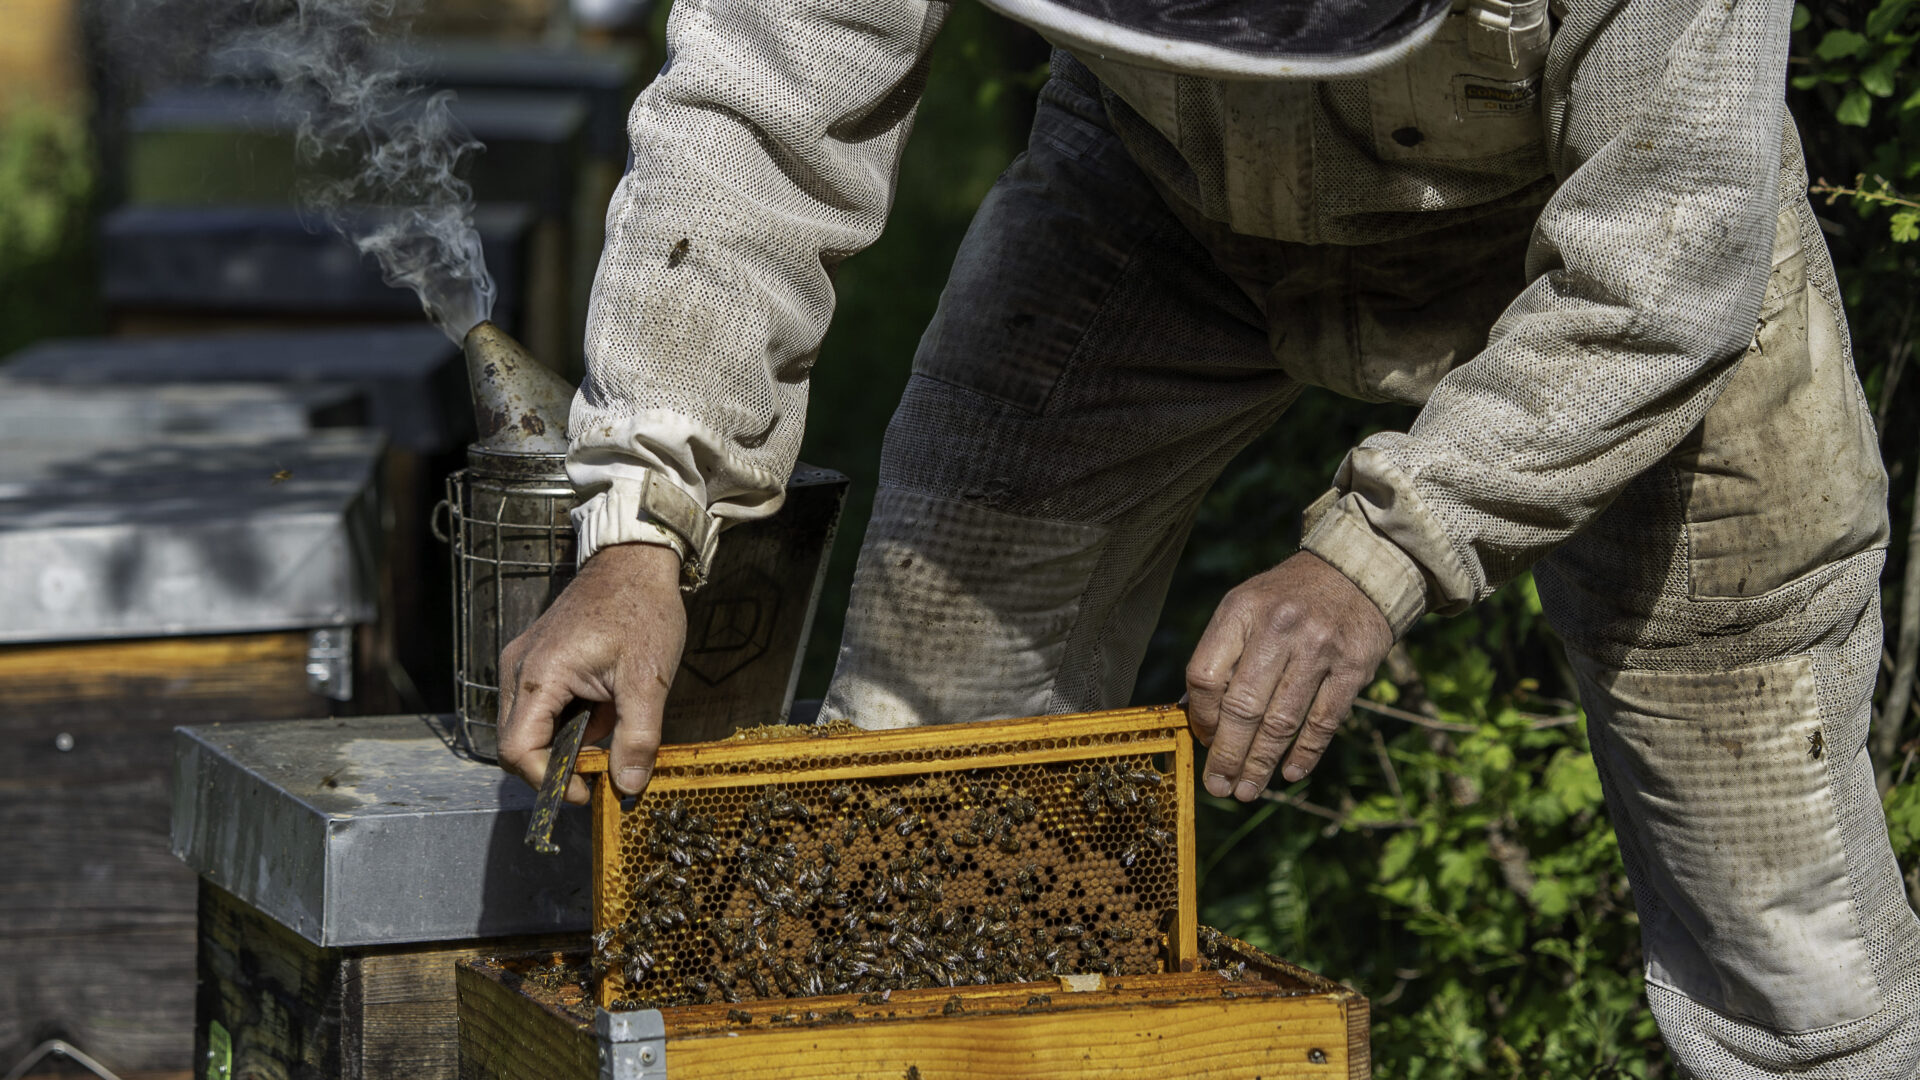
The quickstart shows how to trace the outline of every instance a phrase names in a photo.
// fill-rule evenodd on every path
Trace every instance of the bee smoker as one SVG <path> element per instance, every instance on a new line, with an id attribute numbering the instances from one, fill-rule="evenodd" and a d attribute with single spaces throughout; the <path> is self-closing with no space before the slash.
<path id="1" fill-rule="evenodd" d="M 569 515 L 577 500 L 565 472 L 566 429 L 574 388 L 491 322 L 481 322 L 464 339 L 479 439 L 468 448 L 467 467 L 448 478 L 443 539 L 452 545 L 456 714 L 466 749 L 483 760 L 496 761 L 500 650 L 533 623 L 575 575 L 576 545 Z M 730 530 L 710 569 L 709 584 L 687 599 L 687 643 L 667 700 L 663 738 L 670 743 L 717 739 L 740 727 L 782 723 L 789 714 L 848 481 L 835 471 L 799 464 L 788 479 L 780 512 Z"/>
<path id="2" fill-rule="evenodd" d="M 565 471 L 566 425 L 574 388 L 493 323 L 481 321 L 463 341 L 479 438 L 467 448 L 467 466 L 447 480 L 445 540 L 452 546 L 456 712 L 466 749 L 480 759 L 496 761 L 500 650 L 533 623 L 567 584 L 575 571 L 575 538 L 569 515 L 577 501 Z"/>

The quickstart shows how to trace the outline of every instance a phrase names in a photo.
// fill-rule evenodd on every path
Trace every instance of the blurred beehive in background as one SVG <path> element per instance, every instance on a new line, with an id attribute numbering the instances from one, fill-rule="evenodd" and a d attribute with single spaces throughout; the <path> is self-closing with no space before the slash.
<path id="1" fill-rule="evenodd" d="M 360 402 L 345 389 L 202 385 L 187 393 L 0 384 L 0 429 L 21 437 L 0 439 L 0 737 L 8 748 L 0 769 L 0 1057 L 12 1062 L 42 1038 L 59 1034 L 125 1071 L 188 1066 L 193 1012 L 194 878 L 166 854 L 168 732 L 176 723 L 224 718 L 285 718 L 384 705 L 390 636 L 380 614 L 387 570 L 379 535 L 381 436 L 359 428 L 314 428 Z M 3 414 L 32 408 L 33 419 Z"/>
<path id="2" fill-rule="evenodd" d="M 168 734 L 174 724 L 445 707 L 450 673 L 444 550 L 430 538 L 426 518 L 471 431 L 458 349 L 424 324 L 413 296 L 386 286 L 373 262 L 296 205 L 289 140 L 261 71 L 198 54 L 227 9 L 214 2 L 185 9 L 131 0 L 0 0 L 0 125 L 19 108 L 88 113 L 96 158 L 98 284 L 111 338 L 44 342 L 6 359 L 0 434 L 45 449 L 59 433 L 68 450 L 32 458 L 41 473 L 10 478 L 0 526 L 16 545 L 65 512 L 60 529 L 111 528 L 112 511 L 200 518 L 198 526 L 123 520 L 124 542 L 92 566 L 21 566 L 0 657 L 0 733 L 11 751 L 0 788 L 0 1073 L 44 1037 L 63 1036 L 123 1075 L 194 1076 L 195 876 L 166 853 Z M 466 121 L 491 146 L 476 160 L 477 224 L 502 297 L 497 316 L 568 367 L 577 367 L 586 296 L 608 194 L 624 166 L 624 113 L 648 70 L 639 34 L 581 35 L 555 0 L 435 0 L 397 53 L 423 87 L 456 91 Z M 219 627 L 192 616 L 246 579 L 258 600 L 289 599 L 326 564 L 317 530 L 311 567 L 243 557 L 260 524 L 316 493 L 346 442 L 358 447 L 357 496 L 332 504 L 358 570 L 330 599 L 347 617 L 320 625 Z M 68 624 L 89 603 L 95 615 L 119 612 L 118 635 L 96 639 Z M 186 444 L 226 462 L 227 480 L 181 465 Z M 65 597 L 67 622 L 26 627 Z"/>
<path id="3" fill-rule="evenodd" d="M 15 108 L 26 106 L 76 109 L 84 97 L 86 83 L 75 0 L 0 0 L 0 25 L 8 29 L 0 38 L 0 121 Z"/>

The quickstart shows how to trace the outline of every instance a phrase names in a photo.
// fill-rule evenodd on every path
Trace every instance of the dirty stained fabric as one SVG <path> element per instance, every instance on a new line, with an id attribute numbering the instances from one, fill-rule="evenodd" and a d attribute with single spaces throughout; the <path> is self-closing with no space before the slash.
<path id="1" fill-rule="evenodd" d="M 1523 275 L 1532 212 L 1517 209 L 1413 238 L 1368 245 L 1308 245 L 1207 234 L 1170 208 L 1110 128 L 1098 81 L 1059 55 L 1026 151 L 989 195 L 970 230 L 887 437 L 875 513 L 859 563 L 842 655 L 823 713 L 880 728 L 1125 704 L 1196 505 L 1234 453 L 1285 416 L 1305 384 L 1293 373 L 1475 354 Z M 1535 566 L 1542 601 L 1569 649 L 1641 919 L 1652 1005 L 1673 1055 L 1697 1077 L 1730 1080 L 1795 1076 L 1901 1079 L 1920 1069 L 1920 930 L 1901 888 L 1865 749 L 1880 635 L 1876 588 L 1886 539 L 1885 480 L 1790 130 L 1777 150 L 1782 177 L 1759 332 L 1702 422 L 1573 539 Z"/>
<path id="2" fill-rule="evenodd" d="M 1433 43 L 1405 63 L 1355 82 L 1224 83 L 1095 63 L 1116 132 L 1170 202 L 1192 219 L 1240 236 L 1318 244 L 1366 244 L 1419 235 L 1521 206 L 1539 207 L 1522 283 L 1477 355 L 1380 360 L 1370 372 L 1297 371 L 1304 381 L 1363 396 L 1425 403 L 1412 431 L 1380 434 L 1354 450 L 1307 545 L 1353 577 L 1402 633 L 1424 611 L 1461 611 L 1565 541 L 1700 421 L 1757 324 L 1774 224 L 1789 1 L 1569 3 L 1550 37 L 1542 0 L 1518 4 L 1504 26 L 1481 18 L 1488 0 L 1461 0 Z M 597 496 L 656 470 L 729 524 L 775 512 L 802 437 L 808 374 L 832 310 L 831 266 L 878 236 L 944 5 L 916 0 L 709 0 L 675 6 L 666 69 L 638 98 L 628 123 L 635 160 L 612 203 L 588 322 L 588 377 L 576 404 L 571 471 L 597 543 L 618 543 L 640 527 Z"/>
<path id="3" fill-rule="evenodd" d="M 1551 35 L 1540 4 L 1460 0 L 1430 46 L 1394 68 L 1342 83 L 1223 83 L 1057 55 L 1028 150 L 994 189 L 971 228 L 893 424 L 827 713 L 879 728 L 1124 704 L 1199 501 L 1225 464 L 1309 386 L 1423 407 L 1411 431 L 1378 435 L 1354 450 L 1309 518 L 1304 545 L 1351 576 L 1401 633 L 1427 611 L 1457 611 L 1530 566 L 1579 676 L 1602 777 L 1643 922 L 1651 1003 L 1673 1055 L 1696 1077 L 1910 1078 L 1920 1071 L 1920 924 L 1903 897 L 1864 749 L 1880 630 L 1876 585 L 1886 534 L 1884 480 L 1782 96 L 1789 2 L 1564 2 Z M 877 236 L 942 6 L 905 0 L 713 0 L 675 5 L 668 65 L 630 119 L 636 161 L 609 211 L 570 465 L 602 543 L 644 538 L 609 496 L 651 471 L 682 487 L 724 522 L 773 513 L 798 446 L 809 370 L 832 307 L 830 267 Z"/>

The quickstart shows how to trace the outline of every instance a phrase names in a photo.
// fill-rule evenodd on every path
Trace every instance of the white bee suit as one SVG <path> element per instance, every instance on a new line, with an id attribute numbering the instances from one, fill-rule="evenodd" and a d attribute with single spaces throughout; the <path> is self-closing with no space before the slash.
<path id="1" fill-rule="evenodd" d="M 1901 890 L 1864 747 L 1881 636 L 1876 587 L 1887 536 L 1885 479 L 1783 95 L 1791 0 L 1458 3 L 1242 4 L 1227 0 L 991 0 L 1061 44 L 1027 150 L 989 195 L 968 235 L 891 427 L 828 711 L 874 728 L 1125 704 L 1197 504 L 1224 464 L 1308 386 L 1422 407 L 1411 431 L 1380 433 L 1353 450 L 1308 518 L 1303 544 L 1351 577 L 1402 634 L 1426 612 L 1458 612 L 1530 567 L 1575 668 L 1642 921 L 1652 1006 L 1674 1055 L 1696 1077 L 1911 1078 L 1920 1072 L 1920 927 Z M 833 309 L 832 266 L 879 234 L 944 5 L 913 0 L 681 0 L 669 25 L 669 64 L 631 112 L 634 164 L 611 205 L 588 331 L 589 378 L 573 411 L 571 476 L 590 500 L 577 517 L 585 546 L 665 538 L 633 493 L 646 482 L 672 484 L 724 524 L 773 512 L 801 441 L 809 372 Z"/>

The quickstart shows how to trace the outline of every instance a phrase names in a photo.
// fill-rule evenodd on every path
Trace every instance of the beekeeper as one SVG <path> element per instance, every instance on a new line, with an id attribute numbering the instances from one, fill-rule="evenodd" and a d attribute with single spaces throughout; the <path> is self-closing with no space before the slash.
<path id="1" fill-rule="evenodd" d="M 1812 1076 L 1908 1080 L 1920 1073 L 1920 922 L 1905 902 L 1864 747 L 1882 634 L 1876 594 L 1888 531 L 1884 475 L 1783 91 L 1792 2 L 1787 0 L 1414 0 L 987 0 L 1057 45 L 1029 144 L 977 212 L 891 425 L 827 713 L 873 729 L 1124 705 L 1197 507 L 1223 466 L 1311 384 L 1360 399 L 1420 404 L 1413 428 L 1365 439 L 1307 514 L 1301 552 L 1227 594 L 1187 668 L 1193 727 L 1209 746 L 1207 790 L 1244 798 L 1309 771 L 1388 648 L 1426 612 L 1457 613 L 1530 567 L 1579 678 L 1594 748 L 1642 922 L 1651 1004 L 1673 1055 L 1697 1078 Z M 610 208 L 587 337 L 590 377 L 573 411 L 571 475 L 587 501 L 575 518 L 586 560 L 575 584 L 504 656 L 503 761 L 537 782 L 556 711 L 572 696 L 604 702 L 618 787 L 643 788 L 685 631 L 679 590 L 702 577 L 723 526 L 774 513 L 801 440 L 810 371 L 834 306 L 833 267 L 879 235 L 945 4 L 918 0 L 682 0 L 669 23 L 669 62 L 630 114 L 633 164 Z"/>

